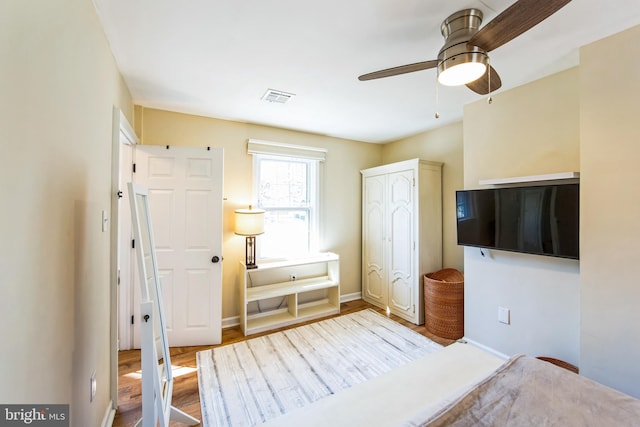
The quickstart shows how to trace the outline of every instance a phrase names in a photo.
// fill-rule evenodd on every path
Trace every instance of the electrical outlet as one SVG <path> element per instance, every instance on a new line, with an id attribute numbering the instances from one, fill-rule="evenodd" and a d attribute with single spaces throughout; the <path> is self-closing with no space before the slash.
<path id="1" fill-rule="evenodd" d="M 498 307 L 498 321 L 505 324 L 510 324 L 510 309 L 502 307 Z"/>
<path id="2" fill-rule="evenodd" d="M 96 372 L 94 370 L 90 378 L 90 401 L 91 403 L 94 399 L 97 391 Z"/>

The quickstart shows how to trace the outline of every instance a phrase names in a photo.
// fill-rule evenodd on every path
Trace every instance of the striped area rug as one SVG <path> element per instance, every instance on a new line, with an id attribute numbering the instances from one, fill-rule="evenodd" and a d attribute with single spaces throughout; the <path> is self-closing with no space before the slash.
<path id="1" fill-rule="evenodd" d="M 235 427 L 255 425 L 377 376 L 422 356 L 440 349 L 440 345 L 388 318 L 368 308 L 362 311 L 279 332 L 237 343 L 199 352 L 196 354 L 203 425 L 207 427 Z"/>

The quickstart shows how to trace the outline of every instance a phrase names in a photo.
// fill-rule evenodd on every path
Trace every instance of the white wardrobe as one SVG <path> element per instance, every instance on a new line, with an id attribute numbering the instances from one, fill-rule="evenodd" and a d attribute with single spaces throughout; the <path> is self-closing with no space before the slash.
<path id="1" fill-rule="evenodd" d="M 363 299 L 415 324 L 424 324 L 423 278 L 424 274 L 442 269 L 442 163 L 413 159 L 368 169 L 361 171 L 363 178 L 363 280 L 362 293 Z"/>

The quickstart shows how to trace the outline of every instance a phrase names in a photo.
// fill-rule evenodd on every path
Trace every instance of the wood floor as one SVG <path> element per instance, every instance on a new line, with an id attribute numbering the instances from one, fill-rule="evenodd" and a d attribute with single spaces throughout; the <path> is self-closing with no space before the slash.
<path id="1" fill-rule="evenodd" d="M 118 396 L 118 409 L 113 423 L 113 427 L 125 427 L 134 426 L 141 415 L 141 383 L 139 377 L 139 372 L 141 368 L 139 350 L 119 351 Z M 197 374 L 195 370 L 196 366 L 196 352 L 218 346 L 202 346 L 198 347 L 181 347 L 171 348 L 171 357 L 172 365 L 192 368 L 193 371 L 184 375 L 174 376 L 174 387 L 172 405 L 194 417 L 201 419 Z M 244 337 L 239 326 L 223 329 L 222 336 L 222 345 L 241 341 L 274 332 L 274 331 Z M 391 318 L 442 345 L 450 345 L 454 340 L 444 339 L 430 334 L 423 325 L 418 327 L 391 314 Z M 383 314 L 384 310 L 378 308 L 361 300 L 357 300 L 341 304 L 341 316 L 367 308 L 371 308 Z M 171 425 L 179 426 L 183 424 L 172 422 Z M 290 327 L 301 326 L 297 324 Z"/>

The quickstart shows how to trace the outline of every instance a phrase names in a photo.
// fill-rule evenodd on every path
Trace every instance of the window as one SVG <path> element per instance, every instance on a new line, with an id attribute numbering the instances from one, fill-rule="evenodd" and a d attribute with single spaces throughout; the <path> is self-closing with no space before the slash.
<path id="1" fill-rule="evenodd" d="M 457 217 L 458 221 L 461 221 L 474 218 L 474 206 L 469 193 L 461 191 L 456 193 L 456 201 Z"/>
<path id="2" fill-rule="evenodd" d="M 256 198 L 258 207 L 265 210 L 265 233 L 259 237 L 257 258 L 277 258 L 299 256 L 318 251 L 318 160 L 259 154 L 254 156 L 254 170 Z"/>
<path id="3" fill-rule="evenodd" d="M 327 149 L 321 148 L 250 139 L 247 145 L 247 152 L 254 156 L 254 195 L 257 206 L 265 211 L 265 233 L 258 236 L 257 255 L 258 259 L 299 257 L 319 250 L 320 199 L 321 165 L 326 159 Z"/>

